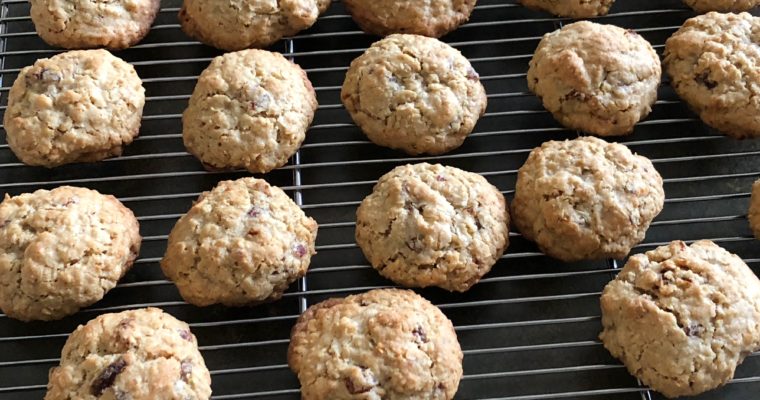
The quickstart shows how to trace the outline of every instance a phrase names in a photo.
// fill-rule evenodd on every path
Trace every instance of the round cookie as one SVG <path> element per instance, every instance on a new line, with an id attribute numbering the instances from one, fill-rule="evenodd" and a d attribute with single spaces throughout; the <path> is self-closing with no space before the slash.
<path id="1" fill-rule="evenodd" d="M 92 162 L 115 156 L 121 155 L 123 146 L 130 144 L 138 134 L 145 100 L 145 92 L 141 80 L 132 66 L 104 50 L 82 50 L 62 53 L 47 59 L 39 59 L 32 65 L 22 69 L 9 92 L 8 106 L 4 116 L 4 125 L 7 135 L 8 145 L 20 160 L 28 165 L 54 167 L 73 162 Z"/>
<path id="2" fill-rule="evenodd" d="M 107 196 L 90 189 L 64 186 L 51 190 L 41 190 L 13 197 L 6 196 L 0 207 L 0 309 L 10 317 L 25 321 L 60 319 L 100 300 L 130 268 L 140 249 L 139 225 L 133 213 L 112 196 Z"/>
<path id="3" fill-rule="evenodd" d="M 711 11 L 726 12 L 737 12 L 748 11 L 760 4 L 760 0 L 684 0 L 685 3 L 699 13 L 706 13 Z"/>
<path id="4" fill-rule="evenodd" d="M 330 0 L 282 0 L 278 1 L 258 0 L 185 0 L 179 14 L 179 18 L 182 30 L 189 36 L 193 37 L 208 45 L 228 51 L 234 51 L 254 47 L 261 48 L 270 46 L 282 38 L 294 35 L 312 26 L 320 15 L 330 6 Z"/>
<path id="5" fill-rule="evenodd" d="M 625 135 L 631 133 L 636 123 L 647 116 L 656 100 L 661 76 L 661 67 L 658 55 L 647 41 L 635 32 L 610 25 L 599 24 L 587 21 L 579 21 L 543 36 L 530 62 L 527 76 L 529 89 L 542 99 L 544 107 L 565 127 L 601 136 Z"/>
<path id="6" fill-rule="evenodd" d="M 361 29 L 368 33 L 380 36 L 384 36 L 396 33 L 404 33 L 422 35 L 432 37 L 440 37 L 454 30 L 469 19 L 477 0 L 429 0 L 422 2 L 418 0 L 344 0 L 343 4 L 354 20 Z"/>
<path id="7" fill-rule="evenodd" d="M 592 137 L 582 137 L 572 140 L 547 142 L 532 151 L 524 165 L 519 169 L 511 212 L 515 224 L 525 238 L 536 242 L 541 251 L 550 256 L 567 262 L 593 259 L 622 258 L 643 239 L 651 222 L 664 207 L 664 192 L 662 178 L 647 158 L 632 153 L 626 146 Z"/>
<path id="8" fill-rule="evenodd" d="M 51 371 L 45 400 L 80 399 L 84 400 L 107 399 L 149 400 L 156 399 L 208 400 L 211 396 L 210 375 L 197 346 L 197 341 L 187 324 L 156 308 L 144 308 L 117 313 L 103 314 L 76 329 L 68 338 L 62 350 L 60 365 Z"/>
<path id="9" fill-rule="evenodd" d="M 457 50 L 439 40 L 422 36 L 395 34 L 376 42 L 363 54 L 351 63 L 341 90 L 341 99 L 354 121 L 371 141 L 381 146 L 402 150 L 412 155 L 424 154 L 441 154 L 459 147 L 471 132 L 480 116 L 484 114 L 487 103 L 486 93 L 477 73 L 463 55 Z"/>
<path id="10" fill-rule="evenodd" d="M 104 47 L 113 50 L 125 49 L 139 42 L 147 35 L 160 7 L 160 0 L 115 0 L 107 1 L 85 0 L 29 0 L 31 4 L 30 15 L 39 36 L 50 45 L 70 49 L 80 49 Z"/>
<path id="11" fill-rule="evenodd" d="M 188 151 L 199 158 L 207 169 L 234 169 L 243 168 L 253 173 L 266 173 L 285 164 L 301 145 L 317 107 L 316 94 L 304 71 L 297 65 L 286 59 L 280 54 L 262 50 L 244 50 L 215 57 L 209 66 L 201 74 L 183 116 L 183 140 Z"/>
<path id="12" fill-rule="evenodd" d="M 165 275 L 176 284 L 183 298 L 189 303 L 201 306 L 219 303 L 230 306 L 248 305 L 279 299 L 291 283 L 305 275 L 315 248 L 317 223 L 306 215 L 281 189 L 269 185 L 266 181 L 253 178 L 242 178 L 237 180 L 220 182 L 212 191 L 203 193 L 188 212 L 176 224 L 169 235 L 166 254 L 160 263 Z"/>
<path id="13" fill-rule="evenodd" d="M 550 0 L 520 0 L 521 4 L 526 7 L 548 12 L 561 17 L 580 18 L 589 18 L 599 16 L 606 15 L 613 4 L 615 0 L 566 0 L 562 1 Z"/>
<path id="14" fill-rule="evenodd" d="M 451 322 L 438 308 L 412 291 L 395 289 L 381 289 L 343 298 L 334 298 L 309 307 L 292 329 L 287 361 L 301 382 L 301 395 L 304 400 L 331 399 L 416 399 L 444 400 L 454 398 L 462 375 L 462 352 Z"/>
<path id="15" fill-rule="evenodd" d="M 710 13 L 689 19 L 666 42 L 664 56 L 665 67 L 671 78 L 671 85 L 680 97 L 699 115 L 703 122 L 727 135 L 738 139 L 760 137 L 760 73 L 756 66 L 760 64 L 760 19 L 747 13 L 735 14 Z"/>
<path id="16" fill-rule="evenodd" d="M 760 349 L 760 281 L 740 258 L 709 241 L 699 241 L 689 246 L 679 240 L 648 252 L 632 256 L 615 279 L 606 286 L 601 297 L 603 331 L 599 337 L 612 355 L 622 360 L 630 372 L 646 384 L 668 397 L 696 395 L 724 384 L 731 379 L 737 366 L 749 354 Z"/>
<path id="17" fill-rule="evenodd" d="M 748 214 L 748 218 L 750 226 L 756 238 L 760 239 L 760 179 L 754 182 L 752 189 L 749 208 Z"/>
<path id="18" fill-rule="evenodd" d="M 503 195 L 482 176 L 452 167 L 423 163 L 397 167 L 382 177 L 375 186 L 372 193 L 363 200 L 357 211 L 356 241 L 371 264 L 383 276 L 399 284 L 410 287 L 437 286 L 450 291 L 466 291 L 487 273 L 502 255 L 509 243 L 508 234 L 509 217 Z"/>

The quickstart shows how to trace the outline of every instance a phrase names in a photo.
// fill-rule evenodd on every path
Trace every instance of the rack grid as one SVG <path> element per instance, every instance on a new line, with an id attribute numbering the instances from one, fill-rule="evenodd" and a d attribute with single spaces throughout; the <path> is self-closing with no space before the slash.
<path id="1" fill-rule="evenodd" d="M 117 196 L 139 216 L 144 243 L 135 267 L 101 302 L 59 322 L 22 323 L 0 315 L 0 399 L 43 398 L 49 369 L 56 364 L 68 332 L 101 313 L 145 306 L 157 306 L 190 323 L 212 374 L 214 399 L 299 399 L 298 382 L 285 363 L 290 326 L 307 306 L 327 298 L 390 285 L 369 267 L 353 240 L 355 209 L 379 176 L 397 165 L 424 160 L 443 163 L 483 174 L 511 199 L 517 170 L 532 148 L 547 140 L 577 137 L 578 133 L 561 128 L 526 89 L 527 64 L 541 36 L 569 21 L 525 9 L 511 0 L 480 0 L 469 23 L 443 39 L 467 55 L 480 74 L 489 95 L 488 111 L 461 149 L 439 157 L 411 157 L 370 144 L 354 125 L 340 103 L 339 90 L 348 64 L 377 38 L 362 33 L 336 1 L 312 29 L 271 47 L 303 66 L 315 86 L 320 105 L 304 145 L 288 165 L 264 176 L 271 183 L 282 187 L 320 224 L 317 251 L 308 274 L 276 303 L 249 308 L 195 307 L 185 304 L 158 266 L 169 230 L 200 192 L 211 189 L 218 181 L 247 175 L 241 172 L 207 172 L 183 149 L 180 118 L 199 73 L 218 52 L 182 35 L 175 17 L 181 0 L 164 0 L 154 28 L 143 43 L 116 54 L 135 65 L 145 84 L 148 98 L 141 134 L 121 157 L 94 164 L 69 165 L 50 170 L 21 165 L 0 137 L 0 192 L 11 195 L 66 184 L 84 186 Z M 625 260 L 563 264 L 546 257 L 517 233 L 511 233 L 511 246 L 489 275 L 466 294 L 450 294 L 434 288 L 419 291 L 452 318 L 465 353 L 464 373 L 457 399 L 662 399 L 632 378 L 602 347 L 597 337 L 600 327 L 598 295 Z M 665 78 L 652 114 L 636 128 L 635 134 L 618 140 L 652 159 L 665 180 L 666 206 L 634 253 L 644 251 L 674 239 L 692 240 L 709 238 L 743 257 L 756 273 L 760 273 L 760 249 L 747 226 L 746 213 L 751 183 L 760 176 L 760 140 L 734 141 L 706 128 L 673 93 Z M 7 92 L 22 67 L 61 51 L 49 48 L 35 35 L 26 0 L 0 0 L 0 113 L 5 111 Z M 661 53 L 665 39 L 693 13 L 678 0 L 639 0 L 634 2 L 618 1 L 610 15 L 596 19 L 639 31 Z M 730 385 L 695 399 L 756 399 L 760 389 L 760 358 L 757 353 L 747 358 Z"/>

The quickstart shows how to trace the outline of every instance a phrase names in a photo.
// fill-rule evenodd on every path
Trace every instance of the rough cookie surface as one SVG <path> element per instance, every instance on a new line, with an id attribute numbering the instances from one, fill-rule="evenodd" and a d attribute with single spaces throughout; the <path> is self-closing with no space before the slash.
<path id="1" fill-rule="evenodd" d="M 21 161 L 29 165 L 51 167 L 74 162 L 93 162 L 121 154 L 122 147 L 131 143 L 139 131 L 145 98 L 142 82 L 131 65 L 103 50 L 82 50 L 63 53 L 48 59 L 39 59 L 31 66 L 23 68 L 9 92 L 8 107 L 4 115 L 4 125 L 9 146 Z"/>
<path id="2" fill-rule="evenodd" d="M 374 43 L 366 52 L 351 63 L 341 91 L 341 99 L 355 122 L 372 141 L 379 145 L 402 150 L 412 155 L 445 153 L 460 146 L 472 130 L 480 116 L 485 112 L 487 101 L 485 90 L 476 71 L 459 51 L 440 41 L 422 36 L 396 34 Z"/>
<path id="3" fill-rule="evenodd" d="M 254 47 L 260 48 L 269 46 L 284 37 L 291 36 L 312 26 L 320 14 L 326 10 L 330 4 L 330 0 L 185 0 L 178 16 L 182 27 L 185 33 L 209 45 L 229 51 L 234 51 Z"/>
<path id="4" fill-rule="evenodd" d="M 759 5 L 760 4 L 760 0 L 684 0 L 684 3 L 700 13 L 706 13 L 711 11 L 726 12 L 738 12 L 747 11 Z"/>
<path id="5" fill-rule="evenodd" d="M 666 41 L 664 59 L 666 69 L 671 78 L 671 85 L 682 99 L 697 113 L 705 123 L 727 135 L 738 139 L 760 137 L 760 71 L 757 67 L 760 63 L 760 19 L 747 13 L 729 14 L 711 12 L 687 20 L 682 27 Z"/>
<path id="6" fill-rule="evenodd" d="M 217 303 L 233 306 L 238 306 L 278 299 L 292 282 L 305 275 L 316 246 L 317 223 L 306 215 L 281 189 L 269 185 L 266 181 L 253 178 L 242 178 L 237 180 L 220 182 L 212 191 L 203 193 L 187 214 L 178 221 L 169 236 L 166 255 L 161 262 L 162 270 L 177 286 L 183 298 L 190 303 L 201 306 Z"/>
<path id="7" fill-rule="evenodd" d="M 356 241 L 365 255 L 380 274 L 403 286 L 418 287 L 437 286 L 452 291 L 466 291 L 491 269 L 507 247 L 509 217 L 503 195 L 482 176 L 452 167 L 424 163 L 397 167 L 382 177 L 374 188 L 373 193 L 363 200 L 357 211 Z"/>
<path id="8" fill-rule="evenodd" d="M 709 241 L 700 241 L 688 246 L 679 240 L 646 253 L 632 256 L 617 277 L 606 286 L 601 299 L 603 331 L 599 337 L 612 355 L 622 360 L 630 372 L 651 387 L 669 397 L 695 395 L 716 388 L 731 379 L 737 366 L 746 356 L 760 348 L 760 281 L 740 258 Z"/>
<path id="9" fill-rule="evenodd" d="M 664 204 L 664 194 L 662 178 L 647 158 L 632 153 L 626 146 L 591 137 L 583 137 L 574 140 L 546 142 L 532 151 L 524 165 L 519 169 L 512 209 L 515 224 L 526 239 L 535 241 L 543 252 L 552 257 L 565 261 L 625 257 L 631 248 L 642 240 L 652 220 L 659 214 Z"/>
<path id="10" fill-rule="evenodd" d="M 105 47 L 114 50 L 124 49 L 137 43 L 147 35 L 160 7 L 160 0 L 29 0 L 31 4 L 30 14 L 38 34 L 46 42 L 52 46 L 74 49 Z"/>
<path id="11" fill-rule="evenodd" d="M 354 399 L 376 400 L 383 399 L 453 399 L 462 376 L 462 352 L 451 322 L 438 308 L 412 291 L 393 289 L 379 289 L 341 299 L 334 298 L 312 306 L 301 316 L 292 330 L 287 362 L 301 381 L 301 397 L 306 400 L 331 399 L 335 400 Z"/>
<path id="12" fill-rule="evenodd" d="M 105 196 L 91 189 L 63 186 L 50 191 L 42 190 L 13 197 L 6 196 L 0 207 L 0 308 L 10 317 L 22 320 L 49 320 L 60 319 L 100 300 L 130 268 L 139 251 L 141 238 L 138 223 L 132 212 L 112 196 Z"/>
<path id="13" fill-rule="evenodd" d="M 559 1 L 555 0 L 520 0 L 520 3 L 526 7 L 546 11 L 558 16 L 576 18 L 589 18 L 599 16 L 606 15 L 615 0 L 563 0 Z"/>
<path id="14" fill-rule="evenodd" d="M 301 145 L 317 107 L 316 94 L 304 71 L 300 67 L 284 58 L 281 54 L 262 50 L 244 50 L 215 57 L 209 67 L 203 71 L 189 101 L 189 105 L 183 115 L 183 139 L 188 151 L 197 157 L 210 169 L 231 169 L 244 168 L 253 173 L 266 173 L 285 164 Z"/>
<path id="15" fill-rule="evenodd" d="M 416 34 L 438 38 L 454 30 L 468 20 L 477 0 L 429 0 L 421 2 L 417 0 L 344 0 L 344 4 L 347 10 L 361 29 L 368 33 L 380 36 L 384 36 L 396 33 Z"/>
<path id="16" fill-rule="evenodd" d="M 544 107 L 564 126 L 601 136 L 625 135 L 631 133 L 635 124 L 648 115 L 656 99 L 661 76 L 661 67 L 658 55 L 647 41 L 635 32 L 610 25 L 599 24 L 587 21 L 579 21 L 543 36 L 529 65 L 528 78 L 528 88 L 542 99 Z"/>
<path id="17" fill-rule="evenodd" d="M 119 399 L 142 400 L 164 399 L 169 400 L 208 400 L 211 394 L 210 374 L 197 347 L 197 341 L 187 324 L 155 308 L 146 308 L 102 315 L 77 328 L 69 337 L 62 351 L 60 365 L 51 371 L 45 400 L 72 400 Z"/>
<path id="18" fill-rule="evenodd" d="M 760 179 L 755 181 L 752 187 L 749 210 L 748 214 L 748 218 L 750 226 L 756 238 L 760 239 Z"/>

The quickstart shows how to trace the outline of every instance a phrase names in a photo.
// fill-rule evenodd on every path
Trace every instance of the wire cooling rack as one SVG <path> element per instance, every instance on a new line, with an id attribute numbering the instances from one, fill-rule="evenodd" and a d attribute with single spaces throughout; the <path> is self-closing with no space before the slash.
<path id="1" fill-rule="evenodd" d="M 68 333 L 100 313 L 155 305 L 190 323 L 212 374 L 214 399 L 299 399 L 298 381 L 285 365 L 290 326 L 304 308 L 325 298 L 390 285 L 369 267 L 353 240 L 355 208 L 379 176 L 399 164 L 429 159 L 483 174 L 511 199 L 517 171 L 531 149 L 546 140 L 576 137 L 577 133 L 562 129 L 527 90 L 525 76 L 529 60 L 541 36 L 568 22 L 515 5 L 513 0 L 480 0 L 469 23 L 444 39 L 467 55 L 481 76 L 489 95 L 489 107 L 476 130 L 458 151 L 434 158 L 411 157 L 372 145 L 353 124 L 340 103 L 339 90 L 348 64 L 376 38 L 361 33 L 337 1 L 310 31 L 272 46 L 304 67 L 318 92 L 320 106 L 304 146 L 288 165 L 265 176 L 268 181 L 285 189 L 320 225 L 316 257 L 306 278 L 295 284 L 280 302 L 251 308 L 193 307 L 182 302 L 174 286 L 165 280 L 158 265 L 169 230 L 200 192 L 212 188 L 219 180 L 241 177 L 244 173 L 207 173 L 182 145 L 180 117 L 199 74 L 219 52 L 187 38 L 180 32 L 176 18 L 180 0 L 164 0 L 155 26 L 144 42 L 117 55 L 134 64 L 144 81 L 148 97 L 141 134 L 123 156 L 95 164 L 65 166 L 51 170 L 22 166 L 0 138 L 0 193 L 14 194 L 66 184 L 84 186 L 117 196 L 139 216 L 144 243 L 138 261 L 120 284 L 96 305 L 58 322 L 22 323 L 0 315 L 0 399 L 38 399 L 44 396 L 48 370 L 55 365 Z M 600 327 L 599 294 L 624 260 L 564 264 L 543 256 L 529 243 L 513 232 L 509 249 L 490 274 L 466 294 L 450 294 L 437 289 L 420 291 L 452 318 L 465 353 L 463 377 L 457 399 L 661 399 L 638 383 L 604 350 L 597 338 Z M 760 176 L 760 140 L 734 141 L 705 128 L 674 94 L 665 80 L 653 113 L 628 137 L 620 139 L 635 151 L 651 158 L 664 178 L 667 198 L 664 210 L 652 226 L 644 243 L 634 250 L 640 252 L 674 239 L 690 240 L 708 238 L 742 256 L 755 271 L 760 273 L 760 246 L 752 239 L 745 217 L 751 183 Z M 26 0 L 0 0 L 0 112 L 4 112 L 8 91 L 21 67 L 59 52 L 48 47 L 35 35 Z M 661 53 L 665 39 L 692 14 L 679 0 L 620 0 L 602 21 L 637 30 Z M 754 353 L 740 367 L 732 383 L 699 399 L 757 399 L 760 392 L 760 357 Z"/>

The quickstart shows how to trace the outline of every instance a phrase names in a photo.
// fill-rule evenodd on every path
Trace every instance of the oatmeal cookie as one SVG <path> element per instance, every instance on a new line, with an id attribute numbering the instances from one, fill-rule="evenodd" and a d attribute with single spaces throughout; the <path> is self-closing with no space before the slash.
<path id="1" fill-rule="evenodd" d="M 754 8 L 760 4 L 760 0 L 684 0 L 684 3 L 693 8 L 696 12 L 705 13 L 712 11 L 725 12 L 737 12 L 748 11 L 753 8 Z"/>
<path id="2" fill-rule="evenodd" d="M 509 245 L 508 232 L 509 217 L 503 195 L 482 176 L 452 167 L 423 163 L 398 167 L 380 178 L 369 196 L 363 200 L 357 211 L 356 241 L 372 265 L 382 275 L 401 285 L 412 287 L 436 286 L 452 291 L 466 291 L 491 269 Z"/>
<path id="3" fill-rule="evenodd" d="M 304 400 L 391 399 L 415 399 L 446 400 L 454 398 L 462 375 L 462 352 L 451 322 L 438 308 L 412 291 L 393 289 L 380 289 L 344 298 L 334 298 L 312 306 L 299 318 L 291 333 L 291 340 L 288 352 L 288 363 L 301 382 L 301 395 Z"/>
<path id="4" fill-rule="evenodd" d="M 647 116 L 656 100 L 661 76 L 661 67 L 658 55 L 647 41 L 635 32 L 610 25 L 599 24 L 587 21 L 579 21 L 545 35 L 540 42 L 530 63 L 527 77 L 529 89 L 542 99 L 544 107 L 565 127 L 601 136 L 625 135 L 631 133 L 636 123 Z"/>
<path id="5" fill-rule="evenodd" d="M 415 0 L 344 0 L 344 4 L 347 10 L 361 29 L 368 33 L 380 36 L 384 36 L 396 33 L 405 33 L 422 35 L 432 37 L 440 37 L 454 30 L 469 19 L 477 0 L 429 0 L 422 2 Z"/>
<path id="6" fill-rule="evenodd" d="M 524 165 L 519 169 L 512 209 L 512 216 L 517 227 L 525 238 L 536 242 L 539 248 L 549 256 L 565 261 L 624 257 L 642 240 L 651 222 L 664 207 L 664 194 L 662 178 L 647 158 L 634 154 L 624 145 L 606 142 L 595 137 L 584 137 L 572 140 L 547 142 L 532 151 Z"/>
<path id="7" fill-rule="evenodd" d="M 615 0 L 564 0 L 560 1 L 554 0 L 519 0 L 523 6 L 534 9 L 545 11 L 561 17 L 580 18 L 588 18 L 606 15 L 613 4 Z"/>
<path id="8" fill-rule="evenodd" d="M 253 173 L 266 173 L 285 164 L 301 145 L 317 107 L 316 94 L 304 71 L 297 65 L 286 59 L 278 53 L 254 49 L 225 54 L 214 59 L 208 68 L 203 71 L 183 115 L 183 140 L 188 151 L 200 159 L 208 169 L 233 169 L 244 168 Z"/>
<path id="9" fill-rule="evenodd" d="M 379 145 L 401 150 L 413 155 L 424 154 L 441 154 L 459 147 L 471 132 L 480 116 L 484 114 L 487 103 L 486 93 L 477 73 L 459 51 L 436 39 L 415 35 L 396 34 L 374 43 L 366 52 L 351 63 L 341 90 L 341 99 L 355 122 L 371 141 Z"/>
<path id="10" fill-rule="evenodd" d="M 140 249 L 139 225 L 133 213 L 112 196 L 106 196 L 89 189 L 64 186 L 51 190 L 41 190 L 13 197 L 7 196 L 0 206 L 0 308 L 10 317 L 26 321 L 60 319 L 100 300 L 130 268 Z"/>
<path id="11" fill-rule="evenodd" d="M 180 321 L 156 308 L 146 308 L 102 315 L 77 328 L 69 337 L 62 351 L 60 365 L 51 371 L 45 400 L 64 400 L 73 399 L 84 400 L 109 399 L 152 400 L 156 399 L 175 400 L 207 400 L 211 397 L 210 374 L 199 351 L 196 338 L 190 331 L 187 323 Z"/>
<path id="12" fill-rule="evenodd" d="M 750 226 L 756 238 L 760 239 L 760 179 L 754 182 L 752 189 L 749 208 L 748 214 L 748 218 Z"/>
<path id="13" fill-rule="evenodd" d="M 605 287 L 601 299 L 603 332 L 599 335 L 605 347 L 625 364 L 630 372 L 649 386 L 668 397 L 696 395 L 724 384 L 731 379 L 737 366 L 749 354 L 760 349 L 760 281 L 740 258 L 709 241 L 699 241 L 689 246 L 679 240 L 648 252 L 632 256 L 615 279 Z"/>
<path id="14" fill-rule="evenodd" d="M 262 180 L 253 178 L 242 178 L 237 180 L 220 182 L 212 191 L 203 193 L 186 215 L 180 218 L 169 235 L 166 254 L 160 263 L 165 275 L 176 284 L 182 296 L 187 302 L 200 306 L 218 303 L 233 306 L 247 305 L 278 299 L 293 281 L 305 275 L 315 248 L 317 224 L 310 218 L 280 189 Z"/>
<path id="15" fill-rule="evenodd" d="M 26 164 L 36 166 L 54 167 L 73 162 L 92 162 L 115 156 L 121 155 L 123 146 L 130 144 L 138 134 L 145 100 L 145 92 L 141 80 L 131 65 L 103 50 L 81 50 L 62 53 L 47 59 L 39 59 L 31 66 L 22 69 L 9 92 L 8 106 L 3 118 L 9 147 L 20 160 Z"/>

